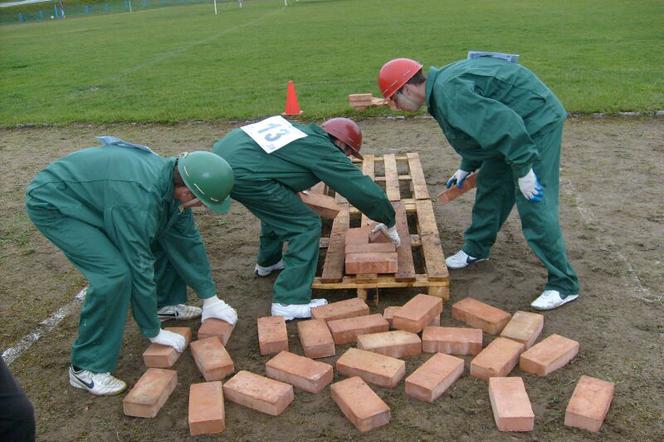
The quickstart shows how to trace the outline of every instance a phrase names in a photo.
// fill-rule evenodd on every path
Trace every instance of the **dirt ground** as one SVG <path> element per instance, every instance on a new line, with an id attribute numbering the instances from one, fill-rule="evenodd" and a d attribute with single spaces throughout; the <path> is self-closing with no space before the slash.
<path id="1" fill-rule="evenodd" d="M 316 395 L 297 391 L 294 403 L 279 417 L 270 417 L 227 402 L 226 407 L 226 432 L 212 439 L 249 440 L 516 440 L 664 440 L 664 320 L 662 300 L 664 281 L 664 119 L 572 119 L 566 124 L 561 181 L 561 220 L 571 260 L 582 282 L 582 298 L 545 316 L 544 337 L 556 332 L 580 342 L 580 353 L 568 366 L 542 379 L 516 370 L 511 375 L 523 377 L 537 419 L 533 433 L 499 433 L 494 424 L 486 383 L 466 374 L 432 405 L 406 398 L 402 383 L 393 390 L 374 388 L 393 410 L 391 424 L 363 436 L 344 418 L 326 390 Z M 4 160 L 0 165 L 1 199 L 6 215 L 0 220 L 0 309 L 4 323 L 0 330 L 0 349 L 12 346 L 63 305 L 70 302 L 86 281 L 30 224 L 23 210 L 23 190 L 34 174 L 48 162 L 72 150 L 94 145 L 94 135 L 108 134 L 149 145 L 163 155 L 208 147 L 237 123 L 212 124 L 194 123 L 171 126 L 116 125 L 0 130 L 0 151 Z M 156 419 L 129 418 L 122 415 L 121 397 L 97 398 L 69 386 L 66 374 L 71 344 L 77 331 L 77 309 L 9 366 L 35 405 L 39 439 L 51 441 L 74 440 L 188 440 L 187 409 L 189 384 L 203 381 L 188 352 L 177 362 L 178 386 Z M 228 216 L 216 217 L 202 214 L 198 217 L 221 296 L 239 311 L 239 323 L 227 347 L 237 368 L 262 373 L 268 357 L 259 356 L 255 318 L 268 314 L 273 277 L 261 280 L 253 276 L 259 223 L 237 203 Z M 523 239 L 517 214 L 513 213 L 500 233 L 489 260 L 462 271 L 451 271 L 451 303 L 471 295 L 508 311 L 525 310 L 544 285 L 545 272 Z M 366 152 L 389 153 L 419 152 L 431 194 L 437 193 L 459 161 L 432 119 L 394 120 L 362 120 Z M 615 382 L 615 398 L 600 433 L 596 435 L 563 426 L 565 407 L 578 379 L 584 374 Z M 455 253 L 462 244 L 463 231 L 469 222 L 473 196 L 469 194 L 446 206 L 434 206 L 445 254 Z M 133 385 L 144 370 L 141 355 L 147 344 L 130 318 L 116 375 Z M 379 305 L 372 304 L 372 312 L 381 312 L 388 305 L 401 305 L 416 292 L 405 290 L 382 291 Z M 295 323 L 288 324 L 291 350 L 301 354 Z M 334 301 L 354 296 L 353 292 L 315 293 Z M 406 360 L 408 374 L 426 359 L 427 355 Z M 452 320 L 448 303 L 443 314 L 443 325 L 461 325 Z M 339 346 L 337 356 L 347 347 Z M 323 360 L 334 364 L 335 357 Z"/>

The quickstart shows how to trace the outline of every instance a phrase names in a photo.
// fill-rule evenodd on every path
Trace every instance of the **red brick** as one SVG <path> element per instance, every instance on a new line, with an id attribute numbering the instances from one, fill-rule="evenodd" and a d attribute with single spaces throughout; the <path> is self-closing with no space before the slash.
<path id="1" fill-rule="evenodd" d="M 520 357 L 519 368 L 523 371 L 541 376 L 544 376 L 566 365 L 569 361 L 575 357 L 579 349 L 579 343 L 575 341 L 556 334 L 553 334 L 523 353 Z"/>
<path id="2" fill-rule="evenodd" d="M 396 386 L 405 375 L 405 362 L 401 360 L 369 351 L 354 348 L 350 348 L 336 361 L 336 368 L 338 372 L 346 376 L 359 376 L 367 382 L 383 387 L 392 388 Z"/>
<path id="3" fill-rule="evenodd" d="M 351 228 L 346 231 L 345 240 L 345 245 L 347 246 L 353 244 L 369 244 L 369 231 L 368 227 L 363 227 L 361 228 Z"/>
<path id="4" fill-rule="evenodd" d="M 345 250 L 345 254 L 378 253 L 385 253 L 396 252 L 396 248 L 393 243 L 389 242 L 390 243 L 379 243 L 357 244 L 350 244 L 346 245 Z"/>
<path id="5" fill-rule="evenodd" d="M 196 364 L 206 381 L 216 381 L 224 378 L 234 372 L 234 363 L 218 337 L 209 337 L 211 338 L 200 339 L 191 343 L 191 349 L 192 355 Z"/>
<path id="6" fill-rule="evenodd" d="M 360 349 L 371 351 L 396 358 L 400 358 L 418 355 L 422 353 L 422 343 L 420 338 L 417 334 L 401 330 L 397 330 L 378 333 L 364 334 L 357 337 L 357 347 Z"/>
<path id="7" fill-rule="evenodd" d="M 124 414 L 130 416 L 148 418 L 154 418 L 174 390 L 177 384 L 177 372 L 173 370 L 162 369 L 158 368 L 148 368 L 131 390 L 123 399 L 123 406 Z"/>
<path id="8" fill-rule="evenodd" d="M 333 338 L 325 321 L 320 319 L 314 319 L 310 320 L 297 322 L 298 333 L 305 356 L 316 359 L 336 355 L 335 346 Z"/>
<path id="9" fill-rule="evenodd" d="M 442 205 L 446 204 L 450 202 L 463 194 L 476 187 L 477 174 L 473 173 L 468 176 L 465 181 L 462 188 L 458 188 L 457 186 L 453 186 L 448 189 L 443 190 L 442 192 L 438 194 L 438 202 Z"/>
<path id="10" fill-rule="evenodd" d="M 268 317 L 262 317 L 257 319 L 257 323 L 258 335 L 260 354 L 263 355 L 275 354 L 281 351 L 288 351 L 288 337 L 285 319 L 281 316 L 270 316 Z"/>
<path id="11" fill-rule="evenodd" d="M 503 329 L 500 336 L 514 340 L 523 343 L 526 347 L 526 349 L 530 348 L 538 338 L 543 328 L 544 322 L 544 316 L 541 314 L 519 311 L 514 313 L 511 319 Z"/>
<path id="12" fill-rule="evenodd" d="M 340 345 L 355 342 L 358 335 L 387 331 L 389 330 L 389 323 L 383 318 L 381 314 L 368 315 L 328 321 L 327 324 L 334 340 L 335 344 Z"/>
<path id="13" fill-rule="evenodd" d="M 370 227 L 369 240 L 370 243 L 391 243 L 391 239 L 385 235 L 385 234 L 382 230 L 378 230 L 374 232 L 371 232 L 376 224 L 372 224 Z"/>
<path id="14" fill-rule="evenodd" d="M 214 336 L 216 336 L 220 338 L 224 346 L 227 345 L 235 326 L 234 324 L 232 325 L 225 321 L 213 318 L 209 318 L 204 321 L 198 331 L 197 335 L 199 340 Z"/>
<path id="15" fill-rule="evenodd" d="M 422 294 L 418 294 L 410 300 L 397 311 L 394 313 L 393 322 L 394 328 L 409 331 L 414 333 L 418 333 L 438 316 L 442 313 L 443 307 L 442 299 L 438 297 Z"/>
<path id="16" fill-rule="evenodd" d="M 614 383 L 583 375 L 577 384 L 566 409 L 564 425 L 582 429 L 593 432 L 598 432 L 601 427 L 610 407 L 614 394 Z"/>
<path id="17" fill-rule="evenodd" d="M 290 384 L 305 391 L 312 393 L 318 393 L 326 386 L 332 382 L 333 376 L 333 368 L 331 365 L 285 351 L 282 351 L 266 363 L 266 375 L 271 378 Z"/>
<path id="18" fill-rule="evenodd" d="M 331 395 L 333 400 L 339 407 L 348 420 L 361 432 L 366 432 L 385 425 L 389 423 L 391 416 L 389 406 L 359 377 L 353 377 L 337 382 L 331 385 Z"/>
<path id="19" fill-rule="evenodd" d="M 519 356 L 525 348 L 524 344 L 505 338 L 497 337 L 471 361 L 471 367 L 470 371 L 471 375 L 486 380 L 492 377 L 503 377 L 508 375 L 513 369 L 519 361 Z"/>
<path id="20" fill-rule="evenodd" d="M 291 385 L 246 371 L 241 370 L 223 385 L 224 395 L 230 401 L 249 408 L 274 416 L 280 415 L 290 404 L 294 398 L 293 388 Z"/>
<path id="21" fill-rule="evenodd" d="M 368 315 L 370 313 L 369 308 L 365 301 L 359 298 L 354 298 L 350 299 L 331 303 L 323 306 L 311 308 L 311 312 L 313 319 L 322 319 L 327 321 L 331 320 L 348 318 L 352 317 Z"/>
<path id="22" fill-rule="evenodd" d="M 393 328 L 393 317 L 395 312 L 402 307 L 398 306 L 389 306 L 384 309 L 383 316 L 388 322 L 391 328 Z M 437 315 L 427 326 L 440 326 L 441 315 Z"/>
<path id="23" fill-rule="evenodd" d="M 457 380 L 462 376 L 464 369 L 464 360 L 456 357 L 440 353 L 436 353 L 424 363 L 409 376 L 405 379 L 405 391 L 407 395 L 417 399 L 429 402 L 433 402 L 438 398 Z"/>
<path id="24" fill-rule="evenodd" d="M 423 351 L 429 353 L 441 353 L 461 355 L 476 355 L 481 352 L 483 343 L 483 333 L 481 329 L 465 328 L 428 326 L 424 328 L 422 335 L 422 341 Z"/>
<path id="25" fill-rule="evenodd" d="M 223 397 L 222 383 L 218 381 L 213 382 L 197 383 L 190 386 L 189 396 L 188 417 L 189 427 L 191 435 L 210 434 L 220 433 L 224 431 L 225 427 L 225 411 Z"/>
<path id="26" fill-rule="evenodd" d="M 528 395 L 522 378 L 518 377 L 493 377 L 489 379 L 489 393 L 495 421 L 499 431 L 510 432 L 514 431 L 523 432 L 533 431 L 534 425 L 534 415 Z"/>
<path id="27" fill-rule="evenodd" d="M 452 317 L 469 325 L 474 328 L 480 328 L 485 332 L 496 336 L 504 327 L 510 319 L 510 314 L 504 311 L 471 298 L 466 298 L 452 305 Z"/>
<path id="28" fill-rule="evenodd" d="M 345 261 L 345 270 L 346 274 L 376 274 L 397 273 L 398 257 L 396 252 L 390 252 L 388 253 L 354 253 L 346 254 Z"/>
<path id="29" fill-rule="evenodd" d="M 146 367 L 155 368 L 171 368 L 179 358 L 181 354 L 176 351 L 173 347 L 154 343 L 151 343 L 143 354 L 144 363 Z M 166 327 L 165 330 L 181 334 L 185 339 L 185 348 L 189 345 L 192 335 L 191 329 L 188 327 Z"/>
<path id="30" fill-rule="evenodd" d="M 301 191 L 298 195 L 302 201 L 304 203 L 308 206 L 322 218 L 327 219 L 334 219 L 340 211 L 340 208 L 335 199 L 335 198 L 325 195 L 309 192 L 305 193 Z"/>

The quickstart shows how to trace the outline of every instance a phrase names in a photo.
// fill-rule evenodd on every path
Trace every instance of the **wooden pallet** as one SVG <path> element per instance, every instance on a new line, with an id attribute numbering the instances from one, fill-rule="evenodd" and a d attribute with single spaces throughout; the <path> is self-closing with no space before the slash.
<path id="1" fill-rule="evenodd" d="M 363 173 L 371 177 L 376 183 L 384 183 L 387 196 L 395 207 L 398 231 L 402 242 L 398 250 L 398 272 L 393 275 L 344 275 L 345 247 L 345 233 L 350 228 L 373 223 L 353 207 L 340 195 L 335 195 L 341 209 L 332 224 L 329 236 L 321 237 L 320 246 L 325 252 L 320 273 L 315 279 L 312 288 L 317 289 L 356 289 L 358 297 L 366 299 L 368 289 L 376 289 L 376 301 L 379 297 L 378 289 L 415 287 L 427 289 L 428 294 L 440 297 L 447 300 L 449 296 L 449 277 L 431 202 L 418 153 L 408 153 L 404 155 L 387 154 L 383 156 L 365 155 L 361 165 Z M 331 195 L 333 191 L 320 184 L 315 190 Z M 383 173 L 377 173 L 376 168 L 382 164 Z M 414 230 L 409 229 L 409 216 Z M 399 174 L 400 169 L 408 172 Z"/>

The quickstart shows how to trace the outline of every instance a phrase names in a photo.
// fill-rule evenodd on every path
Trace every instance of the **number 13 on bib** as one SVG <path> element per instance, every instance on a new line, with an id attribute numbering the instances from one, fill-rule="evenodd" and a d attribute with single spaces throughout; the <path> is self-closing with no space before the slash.
<path id="1" fill-rule="evenodd" d="M 278 150 L 293 141 L 307 136 L 308 135 L 295 127 L 288 121 L 280 116 L 274 116 L 253 124 L 243 126 L 240 128 L 255 141 L 266 153 L 270 154 Z"/>

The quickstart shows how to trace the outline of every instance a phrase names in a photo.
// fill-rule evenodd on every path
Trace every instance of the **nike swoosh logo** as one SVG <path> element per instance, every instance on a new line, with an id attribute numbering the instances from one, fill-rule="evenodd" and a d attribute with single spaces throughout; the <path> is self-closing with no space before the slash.
<path id="1" fill-rule="evenodd" d="M 75 375 L 76 379 L 83 384 L 88 388 L 90 389 L 94 388 L 94 381 L 89 382 L 91 383 L 86 382 L 82 379 Z"/>

